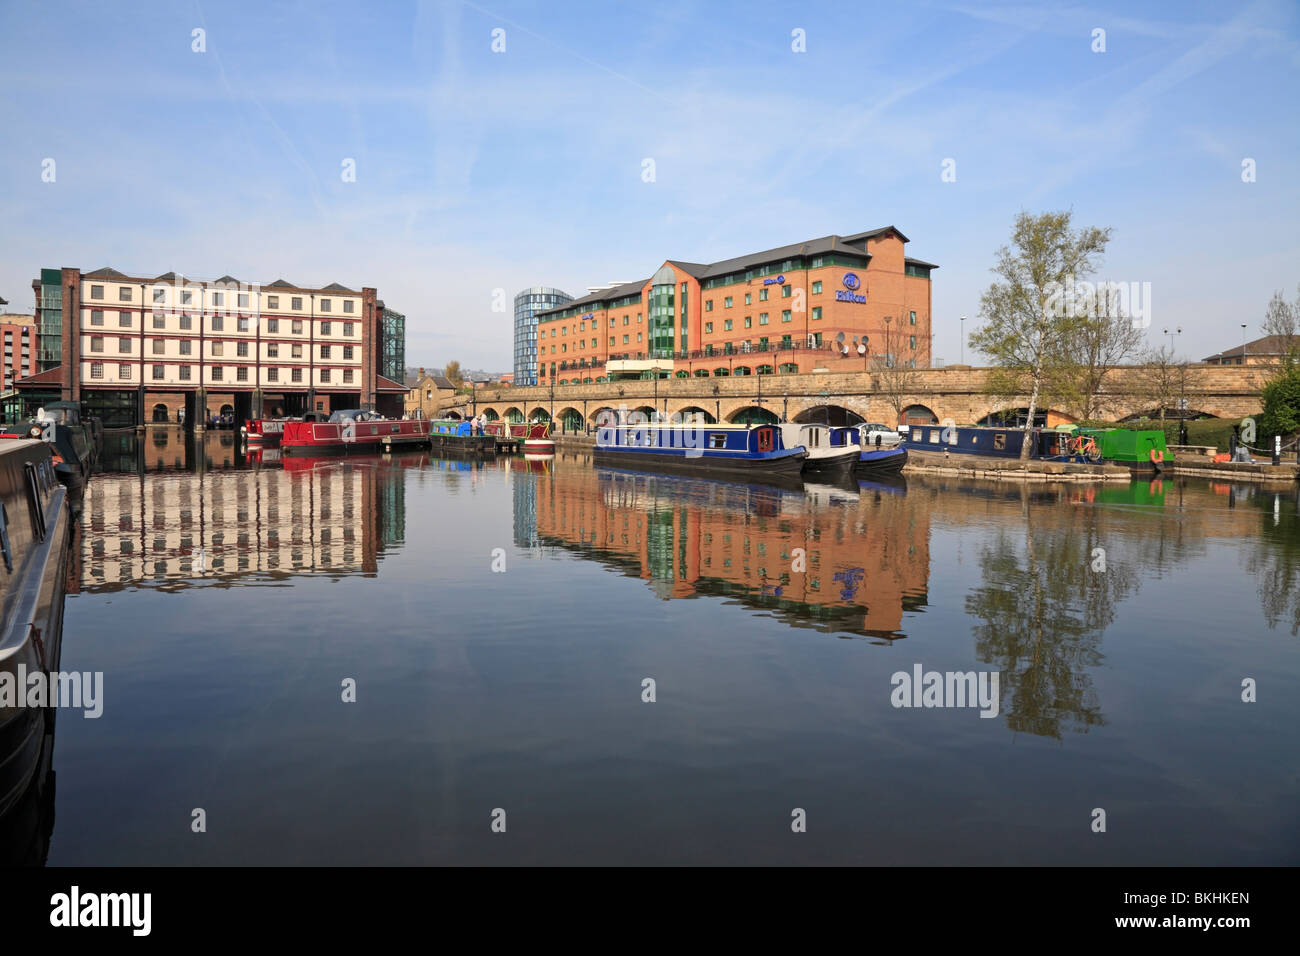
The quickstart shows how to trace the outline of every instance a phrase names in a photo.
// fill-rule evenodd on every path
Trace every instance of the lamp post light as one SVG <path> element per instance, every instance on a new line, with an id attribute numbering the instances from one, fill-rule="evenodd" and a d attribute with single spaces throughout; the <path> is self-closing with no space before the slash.
<path id="1" fill-rule="evenodd" d="M 1163 333 L 1169 336 L 1171 341 L 1171 358 L 1173 357 L 1173 353 L 1176 351 L 1174 341 L 1175 343 L 1175 336 L 1180 335 L 1182 331 L 1181 327 L 1177 327 L 1175 331 L 1171 332 L 1168 328 L 1163 329 Z"/>
<path id="2" fill-rule="evenodd" d="M 963 315 L 960 318 L 961 352 L 961 364 L 964 365 L 964 324 L 967 317 Z"/>
<path id="3" fill-rule="evenodd" d="M 1246 335 L 1247 323 L 1241 323 L 1242 337 L 1242 347 L 1241 364 L 1245 364 L 1245 357 Z"/>

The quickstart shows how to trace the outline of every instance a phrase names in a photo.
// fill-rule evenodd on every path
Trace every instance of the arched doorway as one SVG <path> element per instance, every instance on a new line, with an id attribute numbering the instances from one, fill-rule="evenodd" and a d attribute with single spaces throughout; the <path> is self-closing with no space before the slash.
<path id="1" fill-rule="evenodd" d="M 167 405 L 163 403 L 156 403 L 152 409 L 151 422 L 158 424 L 165 424 L 169 422 L 169 411 Z"/>
<path id="2" fill-rule="evenodd" d="M 920 425 L 937 424 L 939 419 L 931 409 L 923 405 L 910 405 L 901 411 L 899 424 Z"/>

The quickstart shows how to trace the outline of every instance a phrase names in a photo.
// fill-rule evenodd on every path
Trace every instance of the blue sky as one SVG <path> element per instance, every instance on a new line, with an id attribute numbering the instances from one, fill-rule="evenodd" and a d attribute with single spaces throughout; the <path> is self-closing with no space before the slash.
<path id="1" fill-rule="evenodd" d="M 125 272 L 376 286 L 385 301 L 408 315 L 408 364 L 510 369 L 511 313 L 493 311 L 494 292 L 548 284 L 581 295 L 589 285 L 645 278 L 666 258 L 712 261 L 814 237 L 894 224 L 910 237 L 909 254 L 941 265 L 934 278 L 935 356 L 958 360 L 960 314 L 971 332 L 995 253 L 1019 210 L 1074 209 L 1076 223 L 1114 227 L 1103 277 L 1152 284 L 1152 345 L 1163 327 L 1183 327 L 1178 351 L 1196 359 L 1254 336 L 1275 288 L 1295 297 L 1300 268 L 1300 7 L 1292 2 L 1051 5 L 704 3 L 63 3 L 0 2 L 0 216 L 0 296 L 30 311 L 30 282 L 41 266 L 114 267 Z M 1242 183 L 1243 159 L 1256 161 L 1257 182 Z M 206 30 L 206 53 L 192 52 L 193 29 Z M 807 52 L 792 52 L 792 30 L 805 31 Z M 342 182 L 342 162 L 356 160 L 356 182 Z M 941 182 L 944 159 L 955 160 L 956 182 Z M 1105 29 L 1105 53 L 1091 51 L 1095 28 Z M 55 182 L 41 182 L 45 158 L 55 159 Z M 505 53 L 491 51 L 496 28 L 505 30 Z M 642 181 L 644 159 L 655 160 L 654 182 Z"/>

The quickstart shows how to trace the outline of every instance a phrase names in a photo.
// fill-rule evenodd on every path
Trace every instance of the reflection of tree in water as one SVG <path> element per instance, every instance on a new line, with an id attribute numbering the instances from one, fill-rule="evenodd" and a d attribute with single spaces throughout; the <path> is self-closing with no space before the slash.
<path id="1" fill-rule="evenodd" d="M 1100 547 L 1097 514 L 1093 509 L 1077 509 L 1050 517 L 1060 519 L 1060 526 L 1034 529 L 1034 523 L 1047 515 L 1040 511 L 1025 514 L 1024 544 L 1018 547 L 1011 534 L 1001 532 L 979 552 L 983 584 L 966 598 L 966 611 L 981 622 L 974 627 L 977 658 L 1001 671 L 1002 712 L 1012 730 L 1059 738 L 1067 730 L 1086 732 L 1088 727 L 1105 723 L 1088 669 L 1101 663 L 1100 639 L 1114 616 L 1117 603 L 1136 589 L 1137 574 L 1109 550 L 1105 572 L 1093 571 L 1094 549 Z"/>
<path id="2" fill-rule="evenodd" d="M 1285 494 L 1247 489 L 1247 495 L 1236 495 L 1233 502 L 1240 505 L 1242 497 L 1247 497 L 1251 505 L 1259 507 L 1261 514 L 1260 533 L 1253 537 L 1253 545 L 1246 557 L 1247 570 L 1254 576 L 1260 607 L 1269 628 L 1287 626 L 1292 636 L 1300 635 L 1300 522 L 1294 493 Z"/>

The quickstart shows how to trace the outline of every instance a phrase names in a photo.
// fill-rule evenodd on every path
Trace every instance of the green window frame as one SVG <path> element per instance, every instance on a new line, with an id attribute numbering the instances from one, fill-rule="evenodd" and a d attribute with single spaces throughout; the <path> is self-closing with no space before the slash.
<path id="1" fill-rule="evenodd" d="M 724 298 L 724 308 L 729 308 L 733 307 L 733 297 L 728 296 Z"/>
<path id="2" fill-rule="evenodd" d="M 791 297 L 792 293 L 792 285 L 786 284 L 781 287 L 782 289 L 782 297 L 787 298 Z"/>
<path id="3" fill-rule="evenodd" d="M 769 324 L 769 314 L 765 312 L 759 314 L 759 322 L 760 326 Z"/>
<path id="4" fill-rule="evenodd" d="M 817 280 L 812 283 L 812 294 L 820 294 L 822 291 L 822 280 Z"/>
<path id="5" fill-rule="evenodd" d="M 783 310 L 782 315 L 782 322 L 787 323 L 791 321 L 792 317 L 791 310 Z"/>
<path id="6" fill-rule="evenodd" d="M 731 331 L 733 328 L 733 319 L 726 319 L 724 323 L 724 331 Z"/>
<path id="7" fill-rule="evenodd" d="M 822 307 L 818 306 L 812 308 L 812 320 L 820 320 L 822 317 Z"/>

